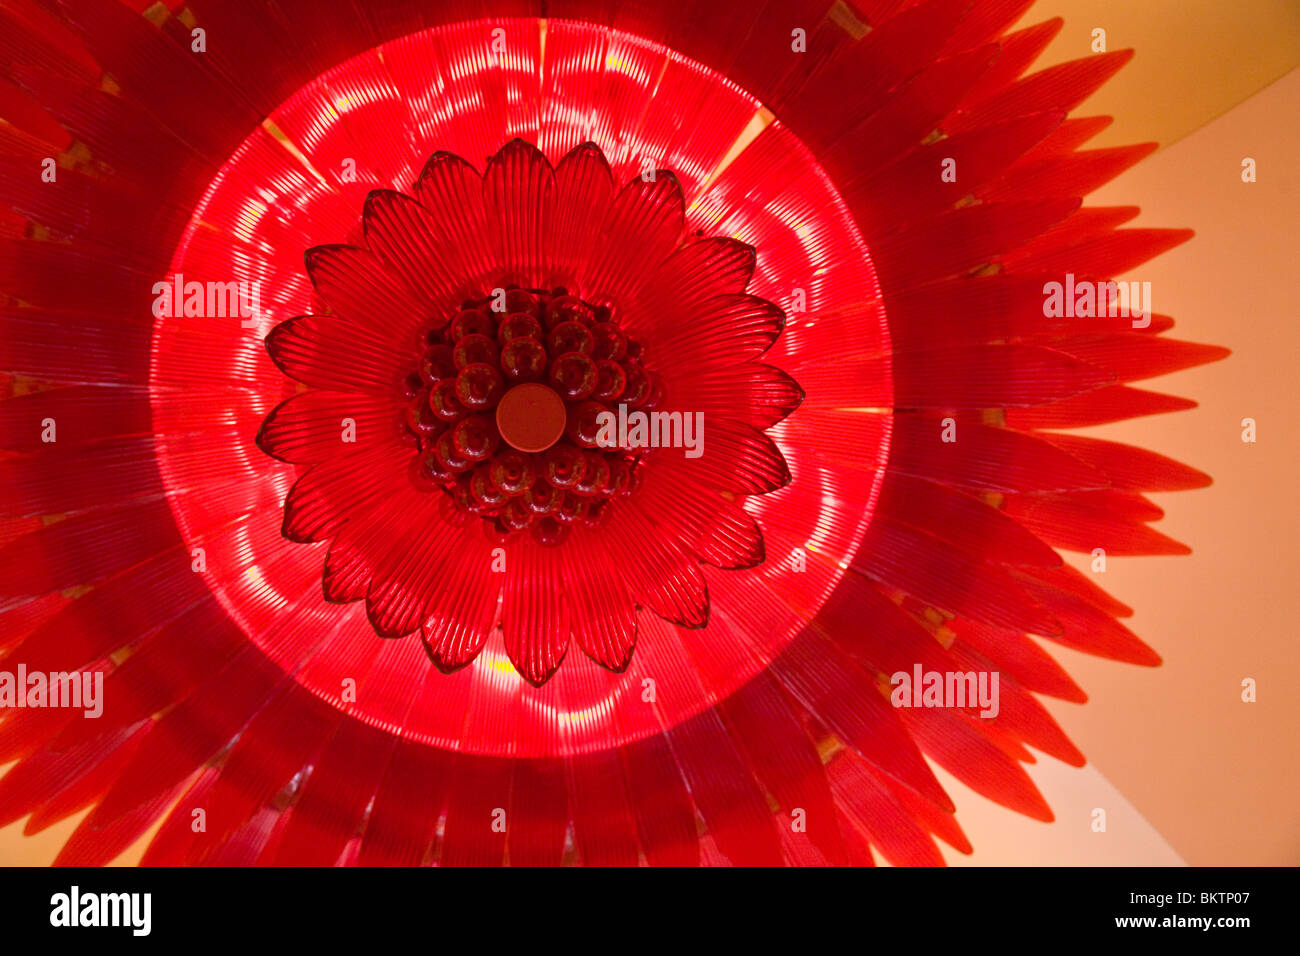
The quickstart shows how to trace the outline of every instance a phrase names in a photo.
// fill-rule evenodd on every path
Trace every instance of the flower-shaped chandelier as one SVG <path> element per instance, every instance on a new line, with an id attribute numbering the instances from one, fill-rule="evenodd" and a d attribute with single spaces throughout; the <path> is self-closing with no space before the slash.
<path id="1" fill-rule="evenodd" d="M 1052 643 L 1136 664 L 1160 659 L 1117 620 L 1131 612 L 1058 553 L 1171 554 L 1187 550 L 1148 526 L 1161 515 L 1146 493 L 1203 486 L 1208 477 L 1152 452 L 1067 431 L 1192 405 L 1129 383 L 1221 357 L 1224 350 L 1168 339 L 1169 317 L 1047 307 L 1052 283 L 1099 287 L 1189 237 L 1187 231 L 1126 227 L 1136 208 L 1083 207 L 1081 198 L 1150 151 L 1083 148 L 1108 120 L 1069 114 L 1128 59 L 1114 52 L 1031 72 L 1061 21 L 1016 28 L 1030 0 L 892 0 L 680 3 L 354 4 L 198 0 L 139 13 L 120 0 L 16 0 L 3 6 L 3 274 L 0 523 L 0 670 L 102 676 L 102 714 L 40 706 L 0 711 L 0 824 L 27 816 L 31 832 L 89 807 L 59 861 L 108 863 L 162 819 L 144 855 L 148 863 L 809 863 L 941 863 L 936 841 L 971 850 L 928 760 L 994 801 L 1042 820 L 1052 814 L 1021 766 L 1033 748 L 1075 765 L 1084 761 L 1035 696 L 1085 697 L 1044 648 Z M 900 700 L 895 677 L 912 673 L 997 678 L 997 707 Z"/>
<path id="2" fill-rule="evenodd" d="M 742 498 L 782 488 L 791 478 L 780 450 L 761 430 L 789 416 L 803 395 L 781 371 L 754 360 L 779 337 L 785 316 L 774 304 L 743 292 L 753 272 L 754 251 L 734 239 L 685 239 L 683 190 L 673 173 L 656 169 L 617 190 L 599 147 L 587 142 L 568 153 L 554 171 L 536 147 L 516 139 L 491 158 L 483 178 L 462 158 L 441 152 L 423 169 L 413 197 L 379 189 L 368 196 L 362 225 L 367 247 L 326 246 L 307 252 L 308 274 L 332 315 L 298 317 L 276 327 L 266 342 L 280 369 L 313 389 L 286 400 L 264 423 L 258 441 L 271 455 L 310 466 L 286 497 L 284 534 L 295 541 L 333 540 L 323 572 L 326 598 L 340 603 L 363 597 L 376 632 L 395 638 L 419 629 L 432 662 L 448 672 L 471 662 L 485 646 L 499 604 L 505 649 L 516 670 L 533 685 L 543 684 L 559 666 L 572 634 L 591 659 L 618 673 L 627 668 L 638 631 L 634 603 L 688 629 L 706 626 L 710 599 L 698 563 L 741 570 L 764 562 L 764 537 Z M 701 387 L 713 390 L 705 402 L 714 449 L 704 446 L 705 412 L 680 407 L 674 395 L 701 396 Z M 641 415 L 642 436 L 628 436 L 628 413 Z"/>

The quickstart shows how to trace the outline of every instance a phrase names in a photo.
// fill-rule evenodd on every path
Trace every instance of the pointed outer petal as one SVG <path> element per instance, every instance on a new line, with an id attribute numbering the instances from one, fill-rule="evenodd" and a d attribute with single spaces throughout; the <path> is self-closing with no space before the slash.
<path id="1" fill-rule="evenodd" d="M 1037 346 L 997 345 L 942 348 L 912 352 L 896 352 L 893 358 L 893 404 L 899 408 L 981 408 L 1034 405 L 1054 402 L 1097 389 L 1114 381 L 1114 376 L 1103 367 L 1087 363 L 1057 350 Z M 868 393 L 863 404 L 871 404 L 884 397 Z"/>
<path id="2" fill-rule="evenodd" d="M 89 807 L 110 787 L 137 749 L 137 745 L 149 728 L 147 722 L 122 733 L 128 738 L 124 744 L 113 747 L 102 739 L 91 742 L 88 746 L 94 750 L 96 763 L 83 773 L 60 775 L 55 786 L 40 796 L 40 805 L 36 807 L 24 827 L 24 834 L 33 834 Z M 106 734 L 110 742 L 119 736 Z"/>
<path id="3" fill-rule="evenodd" d="M 165 623 L 179 611 L 212 597 L 200 577 L 192 572 L 189 553 L 177 549 L 164 552 L 98 585 L 94 589 L 70 603 L 36 629 L 6 657 L 6 666 L 25 664 L 30 672 L 74 671 L 98 661 L 113 651 L 129 645 L 142 635 Z"/>
<path id="4" fill-rule="evenodd" d="M 107 865 L 136 842 L 171 804 L 185 787 L 190 774 L 184 780 L 128 813 L 116 817 L 110 822 L 98 823 L 96 813 L 88 814 L 64 844 L 52 865 L 56 867 L 86 867 Z"/>
<path id="5" fill-rule="evenodd" d="M 879 773 L 872 773 L 876 780 L 883 785 L 900 805 L 911 814 L 914 820 L 951 847 L 961 853 L 972 854 L 973 848 L 957 821 L 955 813 L 940 808 L 918 796 L 913 792 Z M 868 772 L 872 769 L 867 765 Z"/>
<path id="6" fill-rule="evenodd" d="M 791 481 L 791 473 L 782 453 L 770 437 L 752 425 L 723 418 L 709 420 L 707 440 L 703 444 L 703 455 L 697 459 L 689 459 L 690 474 L 693 480 L 707 486 L 743 494 L 763 494 L 785 487 Z"/>
<path id="7" fill-rule="evenodd" d="M 544 249 L 548 258 L 550 275 L 560 284 L 574 281 L 598 249 L 599 237 L 592 225 L 602 220 L 616 193 L 608 163 L 596 143 L 586 142 L 566 153 L 555 168 L 551 217 L 544 224 L 545 233 Z"/>
<path id="8" fill-rule="evenodd" d="M 949 134 L 1018 116 L 1050 109 L 1074 110 L 1133 57 L 1132 49 L 1099 54 L 1049 67 L 1026 77 L 971 106 L 965 108 L 944 124 Z"/>
<path id="9" fill-rule="evenodd" d="M 1028 690 L 1075 703 L 1086 703 L 1087 695 L 1035 640 L 1021 633 L 1008 631 L 963 618 L 949 621 L 948 627 L 957 633 L 957 639 L 953 646 L 969 647 L 1001 672 Z"/>
<path id="10" fill-rule="evenodd" d="M 1104 611 L 1082 600 L 1026 575 L 1020 575 L 1021 583 L 1061 621 L 1064 631 L 1061 635 L 1045 635 L 1065 646 L 1109 659 L 1147 666 L 1159 666 L 1161 657 L 1129 630 Z"/>
<path id="11" fill-rule="evenodd" d="M 76 4 L 75 13 L 65 10 L 61 17 L 121 91 L 125 99 L 150 105 L 150 109 L 182 139 L 216 155 L 228 155 L 231 146 L 264 118 L 241 98 L 230 96 L 227 88 L 184 46 L 168 37 L 127 6 L 112 0 L 87 0 Z"/>
<path id="12" fill-rule="evenodd" d="M 624 186 L 609 207 L 599 227 L 594 255 L 578 278 L 580 287 L 594 291 L 600 298 L 620 306 L 630 302 L 651 276 L 646 264 L 663 261 L 674 248 L 682 234 L 685 211 L 681 186 L 675 176 L 668 170 L 655 170 L 653 181 L 647 182 L 638 176 Z"/>
<path id="13" fill-rule="evenodd" d="M 557 556 L 573 635 L 584 652 L 603 667 L 621 674 L 629 664 L 637 638 L 637 624 L 632 599 L 625 588 L 620 571 L 595 541 L 576 541 L 571 538 L 572 543 Z"/>
<path id="14" fill-rule="evenodd" d="M 130 656 L 104 677 L 103 713 L 94 721 L 72 721 L 53 740 L 51 745 L 58 749 L 74 746 L 110 729 L 129 727 L 158 713 L 185 698 L 212 674 L 221 670 L 246 643 L 244 634 L 232 626 L 214 598 L 202 602 L 166 622 L 134 647 Z"/>
<path id="15" fill-rule="evenodd" d="M 546 262 L 545 227 L 551 217 L 555 188 L 554 178 L 550 164 L 536 146 L 516 138 L 502 148 L 489 163 L 483 177 L 483 199 L 488 218 L 488 231 L 494 253 L 508 280 L 529 287 L 534 287 L 546 280 Z"/>
<path id="16" fill-rule="evenodd" d="M 60 592 L 52 592 L 15 606 L 11 605 L 0 613 L 0 650 L 7 650 L 25 641 L 30 633 L 53 617 L 74 599 Z"/>
<path id="17" fill-rule="evenodd" d="M 63 708 L 34 708 L 14 711 L 0 724 L 0 761 L 6 763 L 32 755 L 46 745 L 48 741 L 74 720 L 75 711 Z"/>
<path id="18" fill-rule="evenodd" d="M 963 99 L 976 81 L 997 60 L 999 51 L 996 44 L 989 44 L 933 63 L 894 91 L 889 99 L 880 109 L 835 140 L 819 158 L 828 175 L 843 188 L 851 186 L 920 144 Z"/>
<path id="19" fill-rule="evenodd" d="M 904 591 L 925 602 L 939 608 L 997 625 L 1042 634 L 1059 634 L 1060 626 L 1040 603 L 1034 600 L 1000 567 L 950 551 L 940 540 L 877 514 L 851 567 L 890 587 Z"/>
<path id="20" fill-rule="evenodd" d="M 648 475 L 637 492 L 648 514 L 654 515 L 656 522 L 664 525 L 677 543 L 711 566 L 733 570 L 757 567 L 765 561 L 766 553 L 762 531 L 755 519 L 738 504 L 713 495 L 704 496 L 691 493 L 688 470 L 683 466 L 656 469 L 653 477 Z"/>
<path id="21" fill-rule="evenodd" d="M 1007 250 L 1013 249 L 1065 218 L 1079 206 L 1078 199 L 1061 199 L 1045 202 L 983 204 L 961 208 L 908 227 L 872 245 L 872 256 L 882 287 L 900 289 L 964 272 L 1004 257 Z"/>
<path id="22" fill-rule="evenodd" d="M 1131 522 L 1150 522 L 1160 520 L 1166 512 L 1148 498 L 1139 494 L 1108 489 L 1073 493 L 1059 498 L 1074 501 L 1094 511 L 1104 512 Z M 1020 496 L 1007 496 L 1006 501 L 1018 500 Z M 1054 499 L 1059 496 L 1044 496 L 1049 499 Z M 1027 496 L 1033 498 L 1038 496 Z"/>
<path id="23" fill-rule="evenodd" d="M 736 866 L 778 866 L 782 860 L 779 835 L 766 799 L 716 710 L 709 709 L 675 726 L 666 734 L 695 804 L 719 850 Z"/>
<path id="24" fill-rule="evenodd" d="M 511 866 L 559 866 L 563 860 L 569 819 L 564 761 L 556 759 L 522 759 L 514 761 L 514 778 L 509 823 L 507 827 L 507 857 Z"/>
<path id="25" fill-rule="evenodd" d="M 699 629 L 707 626 L 710 610 L 708 590 L 695 556 L 686 553 L 636 507 L 618 508 L 607 526 L 605 544 L 610 558 L 623 572 L 628 591 L 636 601 L 662 618 L 683 627 Z"/>
<path id="26" fill-rule="evenodd" d="M 998 804 L 1037 820 L 1051 822 L 1054 818 L 1050 808 L 1032 781 L 1020 765 L 967 720 L 949 711 L 930 708 L 900 708 L 904 722 L 929 757 L 972 789 Z"/>
<path id="27" fill-rule="evenodd" d="M 384 772 L 397 737 L 356 720 L 345 720 L 317 758 L 288 815 L 288 821 L 268 862 L 273 865 L 330 866 L 338 859 L 346 844 L 359 829 L 368 805 Z"/>
<path id="28" fill-rule="evenodd" d="M 956 28 L 942 52 L 948 54 L 999 37 L 1010 27 L 1019 21 L 1033 4 L 1033 0 L 990 0 L 986 2 L 972 5 Z"/>
<path id="29" fill-rule="evenodd" d="M 1055 156 L 1065 156 L 1073 153 L 1109 127 L 1113 122 L 1113 116 L 1095 116 L 1093 117 L 1073 117 L 1068 119 L 1052 133 L 1030 151 L 1020 162 L 1028 162 Z"/>
<path id="30" fill-rule="evenodd" d="M 436 215 L 410 196 L 391 190 L 377 189 L 367 195 L 363 215 L 363 226 L 366 245 L 391 274 L 399 278 L 422 303 L 427 318 L 438 318 L 453 311 L 471 290 L 464 287 L 464 278 L 448 270 L 448 261 L 456 255 L 454 239 L 443 232 Z"/>
<path id="31" fill-rule="evenodd" d="M 1068 738 L 1057 723 L 1035 697 L 1006 674 L 1000 674 L 997 717 L 982 717 L 979 708 L 971 708 L 962 712 L 976 729 L 987 728 L 1001 732 L 1038 750 L 1073 766 L 1083 766 L 1086 761 L 1084 756 Z M 950 669 L 966 673 L 997 670 L 996 666 L 967 646 L 955 643 L 949 650 L 952 660 L 956 662 Z"/>
<path id="32" fill-rule="evenodd" d="M 79 385 L 34 392 L 0 401 L 0 449 L 23 452 L 41 451 L 48 443 L 42 438 L 47 418 L 57 424 L 56 439 L 61 444 L 79 445 L 109 437 L 151 434 L 151 421 L 147 393 L 131 388 Z"/>
<path id="33" fill-rule="evenodd" d="M 449 779 L 448 802 L 439 860 L 440 866 L 499 866 L 503 863 L 510 822 L 507 809 L 511 807 L 515 760 L 487 757 L 476 754 L 457 754 Z M 499 832 L 496 824 L 501 812 L 507 812 L 504 832 Z"/>
<path id="34" fill-rule="evenodd" d="M 344 522 L 367 512 L 393 490 L 399 476 L 394 473 L 403 468 L 415 451 L 408 442 L 393 441 L 389 443 L 361 447 L 354 453 L 325 459 L 312 466 L 298 478 L 285 497 L 282 535 L 291 542 L 304 543 L 327 540 L 336 534 Z"/>
<path id="35" fill-rule="evenodd" d="M 277 366 L 288 376 L 309 386 L 365 393 L 381 398 L 392 398 L 402 380 L 419 362 L 419 350 L 412 344 L 399 345 L 378 338 L 369 330 L 337 316 L 302 315 L 277 325 L 265 339 L 266 350 Z"/>
<path id="36" fill-rule="evenodd" d="M 1001 52 L 995 64 L 970 91 L 963 103 L 969 105 L 976 104 L 1015 82 L 1033 63 L 1064 26 L 1064 20 L 1058 16 L 1046 21 L 1006 35 L 1000 39 Z"/>
<path id="37" fill-rule="evenodd" d="M 221 767 L 221 773 L 207 804 L 207 829 L 186 852 L 186 865 L 209 864 L 260 808 L 269 805 L 312 760 L 345 717 L 326 702 L 294 683 L 288 681 L 275 690 L 266 703 L 234 742 Z"/>
<path id="38" fill-rule="evenodd" d="M 1195 233 L 1189 229 L 1150 229 L 1134 228 L 1117 230 L 1069 245 L 1042 251 L 1018 250 L 1003 257 L 1004 267 L 1013 272 L 1042 271 L 1062 275 L 1070 271 L 1078 277 L 1107 277 L 1123 274 L 1189 240 Z"/>
<path id="39" fill-rule="evenodd" d="M 944 860 L 929 834 L 917 822 L 913 813 L 902 805 L 894 793 L 871 772 L 868 764 L 849 750 L 843 750 L 828 764 L 826 772 L 839 809 L 858 827 L 889 862 L 896 866 L 944 866 Z"/>
<path id="40" fill-rule="evenodd" d="M 876 513 L 935 537 L 956 549 L 984 560 L 1007 564 L 1053 566 L 1061 564 L 1060 556 L 1017 521 L 1015 513 L 1003 513 L 980 499 L 944 485 L 890 472 L 883 485 L 876 507 Z"/>
<path id="41" fill-rule="evenodd" d="M 877 674 L 877 681 L 890 684 L 892 675 L 910 674 L 917 665 L 927 672 L 946 673 L 997 670 L 973 652 L 946 652 L 922 622 L 877 591 L 847 578 L 818 614 L 817 623 L 831 635 L 831 639 L 867 672 Z M 986 717 L 974 698 L 968 698 L 969 705 L 956 711 L 982 733 L 996 735 L 995 742 L 1009 744 L 1013 751 L 1023 751 L 1022 740 L 1064 760 L 1082 759 L 1050 718 L 1014 681 L 1008 680 L 999 699 L 1005 704 L 996 717 Z"/>
<path id="42" fill-rule="evenodd" d="M 807 82 L 787 102 L 773 101 L 773 111 L 813 148 L 834 138 L 842 130 L 878 109 L 888 96 L 889 91 L 936 58 L 969 5 L 968 0 L 923 0 L 915 5 L 888 18 L 850 46 L 824 58 Z"/>
<path id="43" fill-rule="evenodd" d="M 572 755 L 567 758 L 569 799 L 574 828 L 574 836 L 580 862 L 585 866 L 636 866 L 638 862 L 638 848 L 637 827 L 625 787 L 623 766 L 618 751 L 609 750 Z"/>
<path id="44" fill-rule="evenodd" d="M 152 501 L 104 511 L 88 512 L 47 524 L 0 547 L 0 603 L 23 597 L 36 597 L 75 586 L 93 584 L 125 568 L 131 567 L 174 545 L 176 541 L 176 526 L 170 511 L 162 502 Z"/>
<path id="45" fill-rule="evenodd" d="M 951 811 L 953 804 L 929 769 L 911 737 L 873 679 L 832 643 L 809 630 L 796 639 L 770 666 L 771 673 L 804 708 L 875 767 L 928 800 Z"/>
<path id="46" fill-rule="evenodd" d="M 1104 424 L 1149 415 L 1186 410 L 1196 407 L 1197 403 L 1189 399 L 1118 385 L 1095 390 L 1054 404 L 1006 411 L 1006 423 L 1008 427 L 1024 430 L 1070 428 Z"/>
<path id="47" fill-rule="evenodd" d="M 6 372 L 52 382 L 75 384 L 147 384 L 150 330 L 143 325 L 132 326 L 125 318 L 83 313 L 75 315 L 35 308 L 0 306 L 0 349 L 6 357 Z M 51 340 L 61 343 L 58 349 L 50 349 Z"/>
<path id="48" fill-rule="evenodd" d="M 535 687 L 539 687 L 551 677 L 562 661 L 568 648 L 570 632 L 570 614 L 567 601 L 562 594 L 563 581 L 552 555 L 530 540 L 521 542 L 508 556 L 502 597 L 501 620 L 507 654 L 521 676 Z"/>
<path id="49" fill-rule="evenodd" d="M 1175 491 L 1206 487 L 1212 483 L 1210 476 L 1174 460 L 1147 450 L 1109 441 L 1069 435 L 1050 435 L 1045 437 L 1055 446 L 1107 475 L 1113 488 L 1123 491 Z"/>
<path id="50" fill-rule="evenodd" d="M 920 219 L 943 212 L 987 182 L 1000 176 L 1004 170 L 1063 121 L 1066 115 L 1059 110 L 1015 118 L 1006 122 L 969 131 L 916 149 L 845 193 L 864 238 L 874 247 L 876 239 Z M 945 182 L 939 174 L 948 160 L 955 162 L 958 175 L 956 182 Z"/>
<path id="51" fill-rule="evenodd" d="M 1077 244 L 1081 240 L 1104 236 L 1140 215 L 1140 207 L 1134 206 L 1104 207 L 1082 206 L 1064 220 L 1046 231 L 1016 251 L 1017 256 L 1024 257 L 1031 251 L 1052 250 Z M 1051 277 L 1056 281 L 1061 281 L 1063 276 Z"/>
<path id="52" fill-rule="evenodd" d="M 1133 220 L 1140 212 L 1140 207 L 1129 206 L 1125 207 L 1081 207 L 1067 218 L 1015 250 L 1013 256 L 1015 262 L 1060 261 L 1069 251 L 1087 243 L 1107 240 L 1123 225 Z M 1088 317 L 1095 323 L 1102 323 L 1100 331 L 1112 331 L 1108 323 L 1115 321 L 1110 316 Z M 1045 281 L 1064 281 L 1064 273 L 1045 273 Z M 1093 333 L 1100 330 L 1095 326 L 1079 328 L 1079 333 Z M 1131 324 L 1117 325 L 1113 331 L 1130 331 Z M 1141 330 L 1148 334 L 1153 334 L 1150 327 Z M 1071 320 L 1065 320 L 1063 324 L 1069 325 Z"/>
<path id="53" fill-rule="evenodd" d="M 777 305 L 756 296 L 734 293 L 725 293 L 702 301 L 693 309 L 688 322 L 658 324 L 645 342 L 661 372 L 667 362 L 679 367 L 707 367 L 719 362 L 748 363 L 766 351 L 780 336 L 786 324 L 786 315 Z"/>
<path id="54" fill-rule="evenodd" d="M 255 865 L 284 822 L 284 814 L 276 808 L 268 807 L 261 809 L 207 860 L 204 865 L 215 867 L 249 867 Z"/>
<path id="55" fill-rule="evenodd" d="M 126 769 L 85 823 L 97 827 L 110 825 L 147 801 L 183 782 L 197 767 L 217 753 L 263 704 L 284 676 L 282 669 L 251 647 L 220 672 L 196 694 L 157 720 L 152 731 Z"/>
<path id="56" fill-rule="evenodd" d="M 139 726 L 100 735 L 94 740 L 64 751 L 47 748 L 37 750 L 14 765 L 0 780 L 0 825 L 6 826 L 32 813 L 41 817 L 29 821 L 23 832 L 34 833 L 80 809 L 102 793 L 138 745 Z"/>
<path id="57" fill-rule="evenodd" d="M 1060 281 L 1060 276 L 1013 276 L 1000 274 L 981 278 L 964 278 L 928 285 L 904 292 L 888 292 L 884 299 L 893 349 L 902 350 L 931 348 L 938 341 L 949 345 L 997 341 L 1039 332 L 1055 323 L 1043 316 L 1044 286 L 1049 281 Z"/>
<path id="58" fill-rule="evenodd" d="M 836 818 L 849 852 L 850 865 L 854 867 L 873 867 L 877 865 L 872 852 L 870 839 L 845 812 L 837 805 Z M 918 796 L 917 802 L 924 803 Z"/>
<path id="59" fill-rule="evenodd" d="M 667 737 L 655 735 L 620 748 L 627 794 L 631 804 L 643 854 L 650 866 L 695 866 L 700 862 L 696 812 Z"/>
<path id="60" fill-rule="evenodd" d="M 1085 196 L 1154 152 L 1159 147 L 1155 142 L 1129 146 L 1082 151 L 1067 156 L 1032 160 L 1014 165 L 997 181 L 974 192 L 985 201 L 1021 199 L 1033 197 L 1050 198 L 1065 196 Z"/>
<path id="61" fill-rule="evenodd" d="M 184 866 L 185 854 L 201 834 L 195 831 L 194 809 L 205 809 L 210 806 L 209 797 L 219 776 L 219 770 L 211 767 L 200 773 L 171 809 L 141 856 L 140 865 L 144 867 L 163 866 Z"/>
<path id="62" fill-rule="evenodd" d="M 719 703 L 718 709 L 745 753 L 753 773 L 787 816 L 801 808 L 810 824 L 798 838 L 810 842 L 834 865 L 847 863 L 847 851 L 835 820 L 835 806 L 821 757 L 814 742 L 803 727 L 803 714 L 796 711 L 797 705 L 787 698 L 771 675 L 762 673 L 734 694 Z"/>
<path id="63" fill-rule="evenodd" d="M 357 861 L 358 865 L 417 866 L 422 864 L 436 837 L 436 827 L 443 811 L 454 754 L 400 739 L 376 792 Z"/>
<path id="64" fill-rule="evenodd" d="M 925 478 L 965 489 L 1011 492 L 1022 491 L 1065 491 L 1103 488 L 1109 485 L 1106 475 L 1040 438 L 1002 428 L 966 423 L 957 424 L 957 441 L 942 442 L 942 427 L 940 420 L 914 415 L 900 415 L 895 418 L 889 468 L 914 477 Z"/>
<path id="65" fill-rule="evenodd" d="M 391 400 L 379 399 L 370 395 L 312 390 L 292 397 L 278 405 L 263 422 L 256 436 L 256 443 L 264 452 L 282 461 L 306 463 L 325 460 L 353 450 L 346 448 L 345 428 L 350 422 L 353 427 L 351 440 L 359 447 L 400 440 L 405 437 L 403 408 Z"/>
<path id="66" fill-rule="evenodd" d="M 1085 362 L 1114 371 L 1119 382 L 1129 382 L 1153 377 L 1220 360 L 1231 354 L 1230 350 L 1222 347 L 1134 333 L 1073 337 L 1056 341 L 1052 346 Z"/>
<path id="67" fill-rule="evenodd" d="M 804 400 L 806 393 L 788 372 L 765 363 L 749 362 L 706 371 L 707 367 L 695 364 L 694 369 L 679 356 L 660 367 L 670 397 L 671 411 L 682 410 L 682 414 L 702 414 L 709 422 L 719 415 L 758 429 L 766 429 L 791 415 Z"/>
<path id="68" fill-rule="evenodd" d="M 488 215 L 484 205 L 482 180 L 475 168 L 463 159 L 450 153 L 437 152 L 430 157 L 415 186 L 415 195 L 432 218 L 440 248 L 445 254 L 444 267 L 449 275 L 469 277 L 481 282 L 498 268 L 489 238 Z"/>
<path id="69" fill-rule="evenodd" d="M 1007 514 L 1054 546 L 1086 554 L 1101 547 L 1110 555 L 1181 555 L 1192 553 L 1190 548 L 1127 516 L 1111 512 L 1094 500 L 1079 500 L 1071 496 L 1007 496 L 1003 506 Z"/>
<path id="70" fill-rule="evenodd" d="M 1067 563 L 1055 568 L 1025 568 L 1015 569 L 1018 575 L 1031 577 L 1052 587 L 1065 592 L 1088 603 L 1114 617 L 1131 617 L 1134 613 L 1132 609 L 1109 594 L 1095 583 L 1095 575 L 1085 574 Z"/>

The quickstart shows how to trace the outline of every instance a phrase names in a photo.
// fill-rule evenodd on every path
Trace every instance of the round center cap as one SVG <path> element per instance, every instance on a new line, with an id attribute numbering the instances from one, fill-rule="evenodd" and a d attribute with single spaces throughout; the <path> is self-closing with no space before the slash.
<path id="1" fill-rule="evenodd" d="M 514 386 L 501 397 L 496 410 L 496 422 L 503 440 L 518 451 L 533 453 L 544 451 L 556 443 L 563 434 L 566 424 L 566 407 L 560 395 L 548 386 L 537 383 L 525 383 Z"/>

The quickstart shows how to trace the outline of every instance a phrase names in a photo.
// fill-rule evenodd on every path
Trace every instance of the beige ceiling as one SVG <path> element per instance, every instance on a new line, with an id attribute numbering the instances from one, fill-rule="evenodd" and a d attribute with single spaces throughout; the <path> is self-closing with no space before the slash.
<path id="1" fill-rule="evenodd" d="M 1300 64 L 1300 0 L 1039 0 L 1021 21 L 1022 27 L 1060 16 L 1066 24 L 1037 64 L 1043 66 L 1091 55 L 1093 29 L 1106 30 L 1106 50 L 1136 49 L 1135 58 L 1084 105 L 1079 115 L 1112 115 L 1116 122 L 1088 145 L 1105 146 L 1156 140 L 1164 148 L 1239 104 Z M 1278 119 L 1295 122 L 1295 115 Z"/>

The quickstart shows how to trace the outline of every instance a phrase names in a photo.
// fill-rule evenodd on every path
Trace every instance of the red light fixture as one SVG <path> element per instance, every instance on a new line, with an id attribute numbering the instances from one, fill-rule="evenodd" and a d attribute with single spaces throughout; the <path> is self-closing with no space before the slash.
<path id="1" fill-rule="evenodd" d="M 1184 549 L 1153 530 L 1148 492 L 1201 486 L 1208 477 L 1148 451 L 1057 431 L 1189 406 L 1128 383 L 1225 354 L 1163 337 L 1173 320 L 1047 315 L 1043 287 L 1067 274 L 1102 282 L 1187 239 L 1186 231 L 1122 228 L 1132 211 L 1082 207 L 1080 198 L 1145 153 L 1081 148 L 1105 121 L 1066 116 L 1128 58 L 1108 53 L 1028 75 L 1060 21 L 1012 31 L 1028 2 L 723 3 L 642 8 L 577 3 L 496 10 L 451 3 L 414 15 L 386 2 L 282 19 L 294 4 L 191 2 L 189 15 L 150 22 L 113 0 L 68 7 L 21 2 L 0 12 L 15 48 L 0 143 L 5 168 L 4 365 L 0 668 L 105 672 L 103 718 L 50 709 L 10 711 L 0 725 L 0 818 L 39 828 L 92 805 L 59 861 L 107 863 L 166 813 L 144 859 L 154 863 L 851 863 L 940 863 L 934 838 L 970 850 L 926 757 L 993 800 L 1044 820 L 1051 812 L 1019 765 L 1028 746 L 1076 764 L 1084 761 L 1034 696 L 1084 699 L 1039 639 L 1138 664 L 1159 659 L 1117 620 L 1129 611 L 1064 562 L 1054 548 L 1169 554 Z M 891 707 L 893 673 L 997 673 L 999 709 Z M 700 451 L 598 441 L 598 415 L 623 411 L 701 416 Z M 152 310 L 153 285 L 199 291 L 195 306 Z M 209 308 L 234 286 L 245 315 Z M 207 808 L 207 832 L 187 826 L 197 805 Z M 28 174 L 56 156 L 53 182 Z"/>

